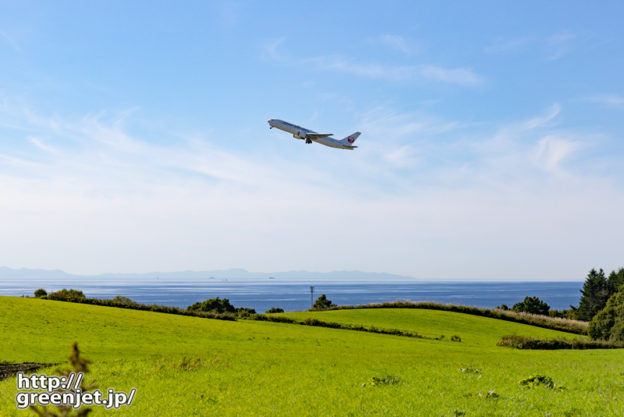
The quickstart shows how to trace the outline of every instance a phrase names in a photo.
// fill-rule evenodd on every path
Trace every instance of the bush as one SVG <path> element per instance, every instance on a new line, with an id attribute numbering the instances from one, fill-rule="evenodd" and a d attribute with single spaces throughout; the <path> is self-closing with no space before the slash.
<path id="1" fill-rule="evenodd" d="M 515 304 L 512 308 L 513 311 L 524 313 L 544 315 L 548 315 L 550 309 L 549 305 L 537 297 L 527 297 L 523 301 Z"/>
<path id="2" fill-rule="evenodd" d="M 113 303 L 118 304 L 123 306 L 127 306 L 136 305 L 137 303 L 130 299 L 130 298 L 122 296 L 117 296 L 111 300 Z"/>
<path id="3" fill-rule="evenodd" d="M 597 339 L 624 342 L 624 290 L 621 289 L 608 299 L 605 307 L 596 314 L 591 321 L 589 327 L 589 334 L 592 339 Z"/>
<path id="4" fill-rule="evenodd" d="M 48 299 L 52 300 L 67 301 L 79 302 L 86 299 L 86 297 L 82 291 L 72 289 L 66 290 L 68 289 L 62 289 L 62 290 L 54 292 L 48 295 Z"/>
<path id="5" fill-rule="evenodd" d="M 265 312 L 269 314 L 274 313 L 282 313 L 285 311 L 281 308 L 273 307 L 268 310 Z"/>
<path id="6" fill-rule="evenodd" d="M 47 293 L 45 289 L 41 288 L 36 290 L 35 289 L 34 296 L 38 298 L 45 296 L 47 296 Z"/>
<path id="7" fill-rule="evenodd" d="M 572 320 L 576 318 L 576 308 L 570 305 L 570 309 L 564 310 L 555 310 L 553 309 L 549 310 L 548 314 L 551 318 L 552 317 L 567 319 L 572 319 Z"/>
<path id="8" fill-rule="evenodd" d="M 236 308 L 236 312 L 239 317 L 244 318 L 249 317 L 254 314 L 256 314 L 256 313 L 255 309 L 251 308 L 239 307 L 241 308 Z"/>
<path id="9" fill-rule="evenodd" d="M 529 388 L 534 388 L 538 386 L 543 386 L 555 390 L 565 390 L 566 388 L 562 386 L 559 386 L 555 384 L 551 377 L 542 375 L 536 375 L 531 377 L 519 381 L 519 384 L 525 386 Z"/>
<path id="10" fill-rule="evenodd" d="M 220 313 L 236 313 L 237 309 L 231 304 L 227 298 L 221 299 L 218 297 L 210 299 L 200 302 L 199 302 L 187 307 L 187 310 L 192 311 L 198 311 Z"/>
<path id="11" fill-rule="evenodd" d="M 334 304 L 328 299 L 327 298 L 325 294 L 322 294 L 315 302 L 312 308 L 314 310 L 322 310 L 326 309 L 337 306 Z"/>
<path id="12" fill-rule="evenodd" d="M 401 383 L 402 382 L 401 378 L 396 376 L 391 375 L 387 375 L 383 377 L 372 377 L 370 383 L 371 386 L 394 385 L 396 385 Z"/>
<path id="13" fill-rule="evenodd" d="M 527 336 L 515 335 L 508 335 L 503 337 L 497 344 L 499 346 L 511 347 L 519 349 L 538 350 L 578 349 L 604 349 L 623 348 L 624 344 L 611 342 L 589 340 L 585 338 L 580 338 L 570 339 L 566 338 L 540 339 Z"/>

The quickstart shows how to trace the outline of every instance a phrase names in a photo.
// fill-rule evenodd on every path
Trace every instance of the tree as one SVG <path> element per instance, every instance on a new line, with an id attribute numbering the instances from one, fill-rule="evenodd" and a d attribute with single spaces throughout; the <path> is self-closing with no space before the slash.
<path id="1" fill-rule="evenodd" d="M 123 296 L 117 296 L 111 300 L 116 304 L 129 306 L 137 304 L 134 301 L 127 297 Z"/>
<path id="2" fill-rule="evenodd" d="M 618 272 L 612 271 L 607 280 L 607 288 L 609 293 L 609 297 L 618 292 L 621 286 L 624 285 L 624 268 L 619 268 Z"/>
<path id="3" fill-rule="evenodd" d="M 600 310 L 592 319 L 589 325 L 588 332 L 592 339 L 599 339 L 615 341 L 624 341 L 624 291 L 619 291 L 609 298 L 604 309 Z"/>
<path id="4" fill-rule="evenodd" d="M 227 298 L 221 299 L 218 297 L 206 300 L 202 302 L 199 302 L 187 307 L 187 310 L 194 311 L 200 311 L 222 313 L 228 312 L 229 313 L 236 313 L 236 308 L 231 304 Z"/>
<path id="5" fill-rule="evenodd" d="M 45 296 L 47 296 L 47 293 L 45 289 L 41 288 L 39 289 L 38 289 L 34 292 L 34 296 L 38 298 Z"/>
<path id="6" fill-rule="evenodd" d="M 527 296 L 523 301 L 515 304 L 512 308 L 513 311 L 534 314 L 545 315 L 549 314 L 550 307 L 548 304 L 537 297 L 531 297 Z"/>
<path id="7" fill-rule="evenodd" d="M 270 313 L 268 314 L 275 313 L 282 313 L 285 311 L 281 308 L 277 307 L 273 307 L 271 308 L 264 313 Z"/>
<path id="8" fill-rule="evenodd" d="M 321 310 L 326 309 L 337 306 L 334 304 L 329 300 L 327 298 L 325 294 L 322 294 L 315 302 L 312 309 L 317 310 Z"/>
<path id="9" fill-rule="evenodd" d="M 597 313 L 597 312 L 604 308 L 608 298 L 609 298 L 609 292 L 607 280 L 605 277 L 603 269 L 598 272 L 593 268 L 588 274 L 581 292 L 582 295 L 579 306 L 576 313 L 576 318 L 580 320 L 590 321 Z M 616 282 L 613 279 L 612 283 Z"/>
<path id="10" fill-rule="evenodd" d="M 48 296 L 48 299 L 53 300 L 67 301 L 74 302 L 79 302 L 86 299 L 86 297 L 82 291 L 73 289 L 62 289 L 62 290 L 50 293 Z"/>

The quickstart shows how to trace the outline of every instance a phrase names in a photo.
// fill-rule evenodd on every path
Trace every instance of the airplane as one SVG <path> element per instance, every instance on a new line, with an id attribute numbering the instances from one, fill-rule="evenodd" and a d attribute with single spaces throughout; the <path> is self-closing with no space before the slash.
<path id="1" fill-rule="evenodd" d="M 274 127 L 292 134 L 295 139 L 305 139 L 306 144 L 311 144 L 313 141 L 329 147 L 352 150 L 358 148 L 352 145 L 360 135 L 360 132 L 356 132 L 340 141 L 331 137 L 333 133 L 325 134 L 321 134 L 281 120 L 275 119 L 270 119 L 268 121 L 271 130 Z"/>

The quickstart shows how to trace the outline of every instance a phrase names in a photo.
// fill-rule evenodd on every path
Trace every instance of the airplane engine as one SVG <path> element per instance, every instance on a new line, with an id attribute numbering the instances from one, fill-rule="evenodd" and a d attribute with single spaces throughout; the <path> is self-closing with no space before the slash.
<path id="1" fill-rule="evenodd" d="M 301 131 L 297 131 L 293 136 L 294 138 L 303 139 L 305 138 L 305 133 L 304 133 Z"/>

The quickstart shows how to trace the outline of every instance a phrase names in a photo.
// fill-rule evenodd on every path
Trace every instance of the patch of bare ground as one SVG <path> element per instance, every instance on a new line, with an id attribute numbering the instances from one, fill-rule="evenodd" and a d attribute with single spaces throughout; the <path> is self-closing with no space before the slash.
<path id="1" fill-rule="evenodd" d="M 41 368 L 48 367 L 55 364 L 40 363 L 32 362 L 27 362 L 14 364 L 5 362 L 0 362 L 0 381 L 4 380 L 19 372 L 30 373 L 34 372 Z"/>

